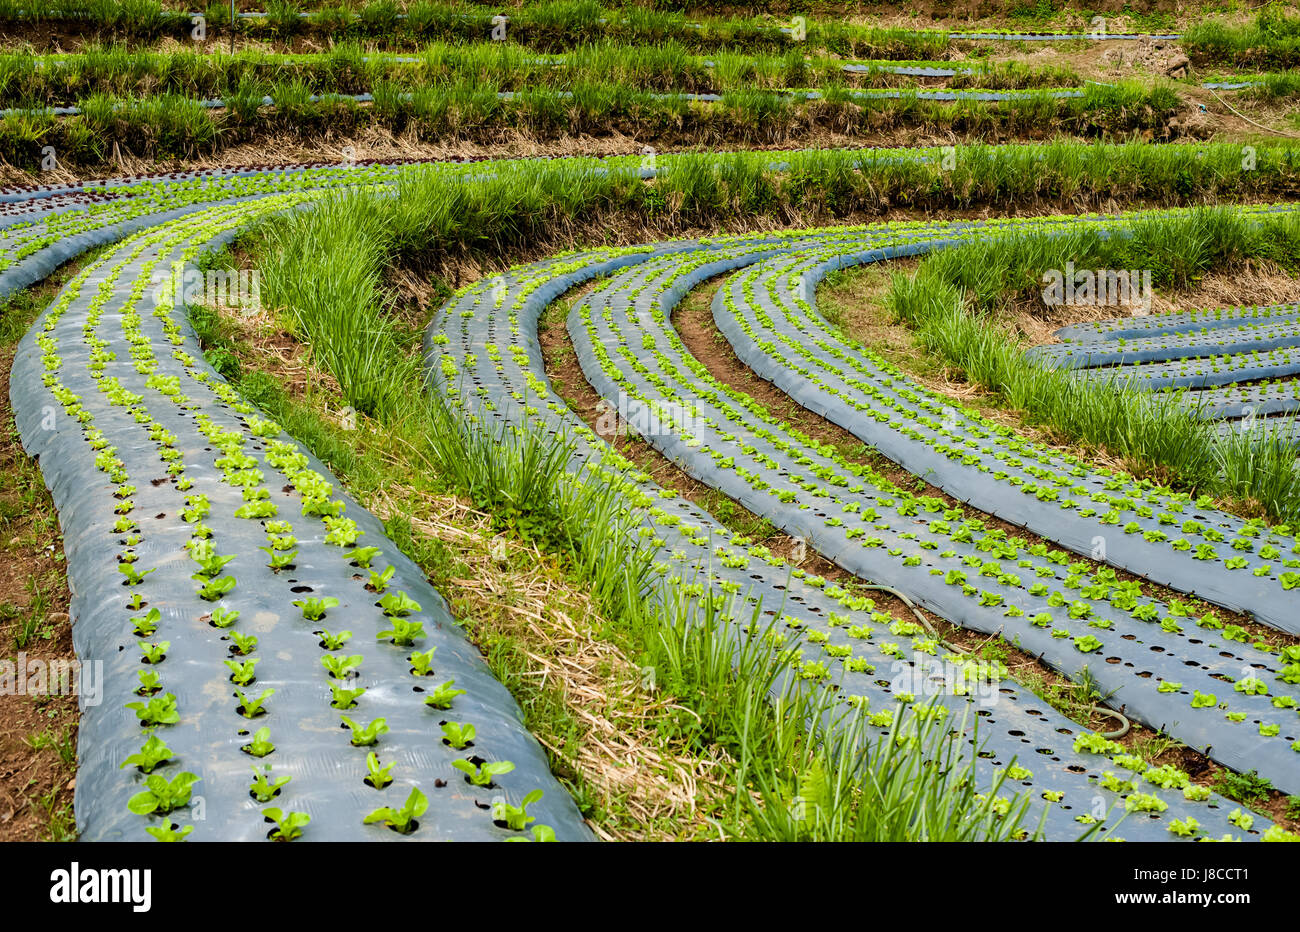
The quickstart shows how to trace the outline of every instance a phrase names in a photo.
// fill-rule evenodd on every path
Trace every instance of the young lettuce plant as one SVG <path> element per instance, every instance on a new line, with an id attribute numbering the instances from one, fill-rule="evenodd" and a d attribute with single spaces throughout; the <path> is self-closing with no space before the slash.
<path id="1" fill-rule="evenodd" d="M 381 552 L 379 547 L 367 546 L 353 549 L 344 556 L 360 567 L 368 569 L 373 558 Z"/>
<path id="2" fill-rule="evenodd" d="M 279 794 L 281 788 L 291 781 L 292 777 L 287 775 L 268 780 L 271 769 L 269 765 L 260 770 L 255 764 L 252 768 L 255 775 L 250 787 L 250 795 L 260 803 L 266 803 Z"/>
<path id="3" fill-rule="evenodd" d="M 240 613 L 238 610 L 227 609 L 219 607 L 214 609 L 210 615 L 209 622 L 212 626 L 222 629 L 230 627 L 238 620 Z"/>
<path id="4" fill-rule="evenodd" d="M 298 551 L 295 549 L 285 552 L 278 551 L 268 547 L 261 547 L 260 549 L 268 554 L 267 566 L 275 571 L 294 567 L 296 556 Z"/>
<path id="5" fill-rule="evenodd" d="M 191 578 L 202 583 L 197 593 L 198 597 L 206 601 L 215 601 L 223 597 L 235 588 L 236 584 L 235 577 L 228 575 L 213 580 L 202 574 L 195 574 Z"/>
<path id="6" fill-rule="evenodd" d="M 515 765 L 509 761 L 502 761 L 486 762 L 476 766 L 472 760 L 457 759 L 452 762 L 452 766 L 465 773 L 469 783 L 481 787 L 492 787 L 494 778 L 515 770 Z"/>
<path id="7" fill-rule="evenodd" d="M 395 566 L 389 564 L 382 572 L 378 572 L 371 570 L 369 574 L 369 579 L 366 588 L 377 593 L 382 592 L 387 589 L 389 583 L 395 572 Z"/>
<path id="8" fill-rule="evenodd" d="M 378 604 L 388 616 L 395 618 L 402 617 L 421 610 L 421 605 L 403 592 L 391 593 L 386 594 L 379 600 Z"/>
<path id="9" fill-rule="evenodd" d="M 449 710 L 455 697 L 466 693 L 465 689 L 454 689 L 454 680 L 449 680 L 428 693 L 424 701 L 427 705 L 440 710 Z"/>
<path id="10" fill-rule="evenodd" d="M 363 660 L 363 655 L 352 655 L 345 657 L 340 657 L 332 655 L 326 655 L 321 658 L 321 662 L 328 672 L 330 676 L 336 679 L 345 679 L 359 667 Z"/>
<path id="11" fill-rule="evenodd" d="M 156 632 L 161 616 L 160 610 L 153 608 L 145 615 L 132 618 L 134 634 L 138 637 L 147 638 Z"/>
<path id="12" fill-rule="evenodd" d="M 261 811 L 268 822 L 274 822 L 277 827 L 269 833 L 269 837 L 277 841 L 292 841 L 302 835 L 302 830 L 311 820 L 310 814 L 295 812 L 284 813 L 280 808 L 271 807 Z"/>
<path id="13" fill-rule="evenodd" d="M 378 738 L 390 730 L 384 718 L 378 718 L 363 727 L 347 716 L 341 716 L 343 724 L 352 730 L 351 745 L 358 747 L 372 746 L 377 743 Z"/>
<path id="14" fill-rule="evenodd" d="M 383 789 L 393 781 L 390 771 L 394 765 L 390 764 L 381 767 L 377 754 L 371 750 L 366 756 L 367 775 L 363 778 L 364 782 L 376 789 Z"/>
<path id="15" fill-rule="evenodd" d="M 249 634 L 247 635 L 237 631 L 231 631 L 230 636 L 232 643 L 231 651 L 240 655 L 248 655 L 255 651 L 259 640 L 257 636 Z"/>
<path id="16" fill-rule="evenodd" d="M 241 747 L 242 751 L 258 758 L 266 757 L 275 750 L 275 745 L 269 740 L 269 727 L 262 727 L 257 730 L 249 743 Z"/>
<path id="17" fill-rule="evenodd" d="M 363 818 L 363 824 L 385 823 L 393 830 L 403 834 L 409 834 L 418 828 L 417 819 L 427 811 L 428 805 L 427 797 L 416 787 L 413 788 L 404 805 L 399 809 L 384 807 L 375 810 Z"/>
<path id="18" fill-rule="evenodd" d="M 391 618 L 392 628 L 379 632 L 377 636 L 378 640 L 389 639 L 395 646 L 412 646 L 415 640 L 425 637 L 422 622 L 418 620 L 410 621 L 400 618 Z"/>
<path id="19" fill-rule="evenodd" d="M 137 642 L 142 651 L 142 662 L 146 664 L 154 665 L 162 662 L 165 658 L 167 650 L 170 648 L 170 641 L 164 641 L 154 645 L 142 640 Z"/>
<path id="20" fill-rule="evenodd" d="M 411 673 L 418 676 L 427 676 L 433 674 L 432 663 L 433 657 L 437 648 L 435 647 L 423 652 L 413 652 L 408 658 L 412 666 Z"/>
<path id="21" fill-rule="evenodd" d="M 255 679 L 255 667 L 259 660 L 255 658 L 243 661 L 225 660 L 225 664 L 231 672 L 229 679 L 238 686 L 249 686 Z"/>
<path id="22" fill-rule="evenodd" d="M 492 812 L 494 821 L 503 822 L 508 829 L 519 831 L 526 829 L 529 824 L 535 821 L 535 817 L 528 815 L 526 810 L 528 806 L 540 800 L 543 795 L 542 789 L 535 789 L 525 796 L 518 807 L 513 806 L 503 799 L 498 799 L 493 802 Z"/>
<path id="23" fill-rule="evenodd" d="M 533 825 L 531 831 L 533 842 L 556 842 L 556 837 L 555 832 L 550 826 L 544 825 Z M 507 842 L 529 842 L 528 838 L 521 836 L 516 836 L 506 839 Z"/>
<path id="24" fill-rule="evenodd" d="M 476 727 L 467 723 L 447 722 L 442 724 L 442 729 L 444 736 L 443 741 L 454 749 L 461 750 L 472 745 L 473 739 L 476 735 Z"/>
<path id="25" fill-rule="evenodd" d="M 335 651 L 341 649 L 346 642 L 352 638 L 352 632 L 347 630 L 341 631 L 336 634 L 332 634 L 327 631 L 323 630 L 317 633 L 321 636 L 320 646 L 327 651 Z"/>
<path id="26" fill-rule="evenodd" d="M 139 585 L 147 575 L 155 571 L 156 567 L 143 572 L 139 572 L 133 563 L 118 563 L 118 571 L 126 577 L 125 584 L 131 586 Z"/>
<path id="27" fill-rule="evenodd" d="M 142 772 L 148 774 L 161 764 L 170 761 L 173 757 L 173 753 L 160 738 L 155 735 L 151 734 L 146 740 L 138 752 L 127 757 L 120 766 L 119 770 L 133 764 Z"/>
<path id="28" fill-rule="evenodd" d="M 190 824 L 182 827 L 170 822 L 165 826 L 147 826 L 144 830 L 160 842 L 181 842 L 192 833 L 194 827 Z"/>
<path id="29" fill-rule="evenodd" d="M 243 717 L 251 719 L 264 715 L 267 711 L 264 707 L 265 701 L 275 693 L 275 689 L 264 689 L 261 694 L 255 698 L 251 698 L 245 695 L 242 690 L 236 689 L 234 694 L 239 701 L 237 710 Z"/>
<path id="30" fill-rule="evenodd" d="M 145 790 L 132 796 L 128 803 L 129 810 L 135 814 L 144 815 L 155 813 L 162 815 L 189 804 L 193 785 L 201 779 L 193 773 L 181 772 L 170 780 L 159 774 L 150 774 L 145 781 Z"/>
<path id="31" fill-rule="evenodd" d="M 126 703 L 125 708 L 135 711 L 142 726 L 168 725 L 177 723 L 180 719 L 175 695 L 170 692 L 162 696 L 156 696 L 150 697 L 147 703 L 137 702 Z"/>
<path id="32" fill-rule="evenodd" d="M 355 707 L 357 699 L 367 691 L 365 687 L 350 689 L 343 683 L 329 683 L 332 695 L 330 706 L 340 710 L 348 710 Z"/>
<path id="33" fill-rule="evenodd" d="M 324 617 L 327 610 L 338 607 L 340 603 L 338 599 L 333 597 L 318 598 L 314 597 L 308 599 L 294 600 L 292 604 L 301 609 L 304 619 L 311 621 L 317 621 Z"/>

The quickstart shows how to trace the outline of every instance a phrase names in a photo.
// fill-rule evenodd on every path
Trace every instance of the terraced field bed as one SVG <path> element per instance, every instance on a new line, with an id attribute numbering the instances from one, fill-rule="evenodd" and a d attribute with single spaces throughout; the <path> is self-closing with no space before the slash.
<path id="1" fill-rule="evenodd" d="M 910 29 L 897 18 L 754 17 L 569 3 L 508 9 L 396 4 L 181 8 L 46 1 L 0 6 L 0 236 L 12 430 L 44 480 L 67 571 L 59 603 L 6 583 L 3 618 L 38 615 L 54 638 L 49 605 L 66 604 L 65 635 L 80 665 L 76 735 L 59 746 L 75 783 L 24 802 L 37 835 L 97 841 L 580 841 L 620 839 L 1285 841 L 1300 838 L 1300 415 L 1299 154 L 1288 68 L 1300 17 L 1276 7 L 1213 26 L 1135 15 L 1131 29 L 1083 28 L 1072 13 Z"/>

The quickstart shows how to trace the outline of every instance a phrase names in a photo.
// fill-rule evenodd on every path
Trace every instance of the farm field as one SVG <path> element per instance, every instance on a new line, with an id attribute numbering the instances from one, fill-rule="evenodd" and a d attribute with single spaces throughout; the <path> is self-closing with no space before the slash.
<path id="1" fill-rule="evenodd" d="M 504 6 L 419 2 L 0 0 L 0 370 L 5 376 L 0 512 L 0 840 L 105 842 L 1300 841 L 1300 8 L 1279 3 L 1013 3 L 607 4 L 570 0 Z"/>

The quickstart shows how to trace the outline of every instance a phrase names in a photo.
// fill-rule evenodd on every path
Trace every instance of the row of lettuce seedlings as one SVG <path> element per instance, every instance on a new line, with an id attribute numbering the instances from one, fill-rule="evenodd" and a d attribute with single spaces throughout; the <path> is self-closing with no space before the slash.
<path id="1" fill-rule="evenodd" d="M 227 660 L 237 713 L 249 721 L 263 716 L 274 689 L 252 695 L 243 691 L 256 680 L 257 637 L 235 629 L 240 613 L 223 602 L 238 585 L 224 569 L 236 556 L 219 554 L 212 528 L 203 521 L 211 512 L 207 496 L 193 490 L 174 434 L 150 414 L 142 396 L 128 391 L 104 369 L 116 358 L 95 330 L 125 263 L 113 267 L 91 302 L 83 337 L 90 348 L 89 369 L 110 405 L 122 407 L 148 434 L 178 491 L 187 493 L 182 518 L 192 526 L 187 550 L 196 567 L 197 598 L 212 605 L 205 619 L 229 634 L 232 658 Z M 129 619 L 141 652 L 140 701 L 129 703 L 148 735 L 140 749 L 122 762 L 144 774 L 144 789 L 129 801 L 133 813 L 166 817 L 188 805 L 197 776 L 182 770 L 169 778 L 157 770 L 172 762 L 172 753 L 157 731 L 182 720 L 174 693 L 163 692 L 162 666 L 171 643 L 158 638 L 161 613 L 154 608 Z M 228 384 L 200 369 L 182 348 L 185 340 L 166 303 L 154 312 L 185 371 L 241 416 L 251 435 L 268 439 L 267 461 L 286 476 L 302 497 L 304 514 L 325 523 L 325 541 L 346 550 L 345 558 L 363 568 L 382 555 L 378 547 L 356 547 L 357 528 L 323 476 L 306 467 L 306 458 L 292 442 L 275 440 L 281 429 L 257 416 Z M 122 534 L 119 570 L 132 593 L 124 608 L 136 612 L 147 607 L 145 580 L 155 568 L 140 570 L 134 548 L 144 537 L 133 513 L 135 487 L 109 438 L 94 426 L 94 415 L 57 378 L 62 362 L 55 338 L 48 335 L 91 274 L 110 261 L 108 255 L 87 267 L 48 312 L 39 339 L 47 386 L 69 415 L 80 421 L 99 468 L 116 487 L 116 533 Z M 226 484 L 240 488 L 244 502 L 235 512 L 235 518 L 261 520 L 266 528 L 268 565 L 277 570 L 293 565 L 293 525 L 279 518 L 254 458 L 242 452 L 245 434 L 217 426 L 207 414 L 197 415 L 198 428 L 221 455 L 214 462 Z M 183 410 L 202 406 L 182 393 L 179 376 L 162 376 L 135 306 L 144 298 L 156 260 L 145 263 L 120 320 L 136 369 L 151 389 Z M 389 627 L 376 637 L 402 649 L 424 637 L 421 621 L 407 618 L 421 606 L 403 593 L 385 592 L 393 567 L 371 572 L 367 588 L 381 596 L 377 602 Z M 352 633 L 317 631 L 323 648 L 322 669 L 331 679 L 332 707 L 350 711 L 365 690 L 348 688 L 364 658 L 338 655 Z M 245 222 L 249 211 L 237 211 L 220 222 L 209 218 L 139 237 L 126 262 L 165 241 L 208 240 L 223 229 Z M 401 807 L 378 807 L 364 821 L 383 823 L 404 834 L 414 830 L 429 801 L 416 787 Z M 452 763 L 472 786 L 492 788 L 494 778 L 515 769 L 509 761 L 456 760 Z M 542 796 L 536 789 L 515 806 L 502 798 L 493 803 L 492 818 L 509 829 L 524 830 L 535 820 L 526 808 Z M 300 837 L 311 817 L 269 806 L 262 812 L 274 825 L 268 836 L 283 841 Z M 270 802 L 290 779 L 254 765 L 249 794 L 262 803 Z M 388 728 L 382 718 L 363 724 L 341 715 L 354 747 L 374 747 Z M 473 724 L 447 721 L 442 726 L 445 742 L 454 749 L 468 748 L 476 734 Z M 294 601 L 306 621 L 320 621 L 338 599 L 313 597 Z M 258 728 L 241 750 L 259 760 L 274 753 L 269 727 Z M 394 780 L 373 750 L 367 753 L 365 782 L 381 790 Z M 460 690 L 450 681 L 428 691 L 424 701 L 433 709 L 449 710 Z M 190 835 L 194 826 L 179 826 L 169 820 L 145 829 L 161 841 L 179 841 Z M 409 654 L 412 676 L 432 676 L 433 650 Z M 549 826 L 534 825 L 532 838 L 554 840 Z M 185 256 L 192 259 L 200 247 L 192 245 Z M 258 208 L 289 206 L 285 200 Z"/>

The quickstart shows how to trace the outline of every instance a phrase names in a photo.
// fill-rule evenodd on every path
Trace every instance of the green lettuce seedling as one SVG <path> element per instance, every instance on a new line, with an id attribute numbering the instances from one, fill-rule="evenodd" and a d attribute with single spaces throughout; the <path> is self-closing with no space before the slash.
<path id="1" fill-rule="evenodd" d="M 132 618 L 134 634 L 139 637 L 150 637 L 156 630 L 161 617 L 160 611 L 156 608 L 150 610 L 147 615 Z"/>
<path id="2" fill-rule="evenodd" d="M 453 699 L 457 696 L 465 694 L 466 690 L 454 688 L 454 680 L 450 680 L 430 692 L 425 699 L 425 703 L 437 709 L 444 710 L 450 709 Z"/>
<path id="3" fill-rule="evenodd" d="M 380 807 L 364 817 L 363 824 L 384 823 L 397 832 L 409 835 L 417 826 L 416 820 L 426 812 L 428 807 L 427 797 L 416 786 L 411 792 L 402 808 Z"/>
<path id="4" fill-rule="evenodd" d="M 371 546 L 356 548 L 346 554 L 346 558 L 363 568 L 369 568 L 371 560 L 381 552 L 380 548 Z"/>
<path id="5" fill-rule="evenodd" d="M 388 584 L 395 572 L 395 566 L 389 565 L 385 567 L 383 571 L 379 572 L 371 570 L 369 574 L 369 581 L 366 587 L 373 591 L 378 592 L 382 592 L 387 588 Z"/>
<path id="6" fill-rule="evenodd" d="M 265 701 L 275 693 L 275 689 L 264 689 L 261 694 L 255 698 L 249 698 L 242 691 L 237 689 L 234 694 L 239 701 L 238 711 L 243 717 L 251 719 L 267 713 L 264 707 Z"/>
<path id="7" fill-rule="evenodd" d="M 425 637 L 422 622 L 418 620 L 410 621 L 400 618 L 393 618 L 391 622 L 392 628 L 379 632 L 377 636 L 378 640 L 390 639 L 393 644 L 399 646 L 411 646 L 415 640 Z"/>
<path id="8" fill-rule="evenodd" d="M 377 754 L 372 751 L 367 754 L 366 760 L 367 774 L 363 781 L 376 789 L 382 789 L 391 783 L 393 779 L 390 774 L 393 764 L 381 766 Z"/>
<path id="9" fill-rule="evenodd" d="M 262 812 L 267 821 L 276 822 L 277 828 L 271 832 L 270 837 L 278 841 L 291 841 L 301 836 L 303 827 L 310 823 L 311 817 L 305 813 L 296 812 L 284 813 L 279 808 L 272 807 L 262 810 Z"/>
<path id="10" fill-rule="evenodd" d="M 132 796 L 128 803 L 129 811 L 139 815 L 155 813 L 162 815 L 189 804 L 193 785 L 201 779 L 193 773 L 183 772 L 178 774 L 171 780 L 159 774 L 151 774 L 146 777 L 145 784 L 146 789 Z"/>
<path id="11" fill-rule="evenodd" d="M 170 641 L 165 641 L 154 644 L 142 640 L 137 642 L 143 653 L 142 662 L 152 665 L 160 663 L 166 657 L 166 652 L 170 647 Z"/>
<path id="12" fill-rule="evenodd" d="M 296 549 L 286 552 L 279 552 L 271 548 L 265 547 L 260 548 L 268 554 L 268 560 L 267 565 L 273 570 L 278 570 L 293 567 L 296 556 L 298 551 Z"/>
<path id="13" fill-rule="evenodd" d="M 424 676 L 431 675 L 433 671 L 431 666 L 434 654 L 437 648 L 435 647 L 423 652 L 416 652 L 409 655 L 408 659 L 412 665 L 412 671 L 415 675 Z"/>
<path id="14" fill-rule="evenodd" d="M 143 581 L 144 577 L 155 571 L 156 567 L 143 572 L 139 572 L 133 563 L 119 563 L 117 568 L 119 572 L 125 576 L 127 584 L 131 586 L 137 585 Z"/>
<path id="15" fill-rule="evenodd" d="M 325 650 L 332 651 L 339 650 L 352 636 L 352 632 L 346 630 L 335 634 L 325 631 L 320 632 L 322 646 Z"/>
<path id="16" fill-rule="evenodd" d="M 236 631 L 231 631 L 230 636 L 233 643 L 232 650 L 241 655 L 247 655 L 255 651 L 259 640 L 256 635 L 246 635 Z"/>
<path id="17" fill-rule="evenodd" d="M 239 686 L 247 686 L 255 680 L 255 667 L 259 660 L 254 658 L 243 661 L 225 660 L 225 664 L 231 672 L 230 681 Z"/>
<path id="18" fill-rule="evenodd" d="M 393 617 L 402 617 L 421 610 L 420 604 L 402 592 L 384 594 L 378 603 L 386 615 Z"/>
<path id="19" fill-rule="evenodd" d="M 303 617 L 307 620 L 312 621 L 320 620 L 329 609 L 338 607 L 340 603 L 338 599 L 333 597 L 318 598 L 314 597 L 308 599 L 294 600 L 292 604 L 301 609 Z"/>
<path id="20" fill-rule="evenodd" d="M 292 777 L 288 775 L 278 777 L 272 780 L 267 778 L 270 772 L 269 764 L 263 770 L 254 765 L 252 768 L 255 775 L 250 787 L 250 795 L 259 802 L 264 803 L 269 801 L 277 795 L 281 787 L 291 781 Z"/>
<path id="21" fill-rule="evenodd" d="M 267 756 L 275 750 L 275 746 L 269 739 L 269 727 L 262 727 L 255 732 L 250 743 L 242 746 L 241 750 L 255 757 L 261 758 Z"/>
<path id="22" fill-rule="evenodd" d="M 202 574 L 195 574 L 191 578 L 202 583 L 197 595 L 205 601 L 216 601 L 234 589 L 236 585 L 236 579 L 232 576 L 227 575 L 216 579 L 210 579 Z"/>
<path id="23" fill-rule="evenodd" d="M 345 657 L 339 657 L 332 655 L 327 655 L 321 658 L 321 663 L 327 670 L 332 678 L 343 679 L 359 667 L 363 660 L 363 655 L 352 655 Z"/>
<path id="24" fill-rule="evenodd" d="M 210 623 L 215 627 L 223 629 L 229 627 L 235 623 L 241 613 L 237 610 L 228 609 L 217 607 L 212 612 L 210 616 Z"/>
<path id="25" fill-rule="evenodd" d="M 194 830 L 192 825 L 181 827 L 174 823 L 168 823 L 166 827 L 148 826 L 144 830 L 160 842 L 181 842 Z"/>
<path id="26" fill-rule="evenodd" d="M 179 721 L 180 716 L 177 710 L 177 701 L 174 694 L 168 693 L 162 696 L 152 696 L 147 703 L 136 702 L 126 703 L 125 708 L 134 710 L 143 725 L 157 725 L 174 724 Z"/>
<path id="27" fill-rule="evenodd" d="M 366 692 L 366 687 L 351 689 L 347 688 L 343 683 L 329 683 L 332 694 L 331 706 L 340 710 L 347 710 L 355 707 L 357 698 Z"/>
<path id="28" fill-rule="evenodd" d="M 352 730 L 351 742 L 353 746 L 360 747 L 370 746 L 376 744 L 379 737 L 388 732 L 389 728 L 384 718 L 378 718 L 363 727 L 348 717 L 342 716 L 342 722 Z"/>
<path id="29" fill-rule="evenodd" d="M 138 676 L 141 684 L 136 690 L 137 695 L 148 696 L 158 692 L 161 688 L 161 677 L 159 673 L 155 671 L 142 669 L 138 671 Z"/>
<path id="30" fill-rule="evenodd" d="M 140 751 L 127 757 L 118 769 L 133 765 L 146 774 L 152 773 L 155 767 L 172 759 L 173 753 L 160 738 L 155 735 L 151 734 L 141 747 Z"/>
<path id="31" fill-rule="evenodd" d="M 451 765 L 465 773 L 469 782 L 476 786 L 487 787 L 492 785 L 494 777 L 513 771 L 516 767 L 512 762 L 502 761 L 486 762 L 478 766 L 468 760 L 453 760 Z"/>
<path id="32" fill-rule="evenodd" d="M 463 749 L 471 744 L 476 734 L 476 728 L 471 724 L 465 724 L 454 722 L 447 722 L 442 725 L 445 743 L 457 750 Z"/>
<path id="33" fill-rule="evenodd" d="M 525 796 L 518 807 L 513 806 L 503 799 L 494 800 L 492 811 L 494 820 L 506 823 L 506 827 L 512 830 L 519 831 L 526 829 L 529 824 L 535 821 L 535 817 L 527 815 L 527 807 L 541 799 L 543 795 L 542 789 L 535 789 Z"/>

